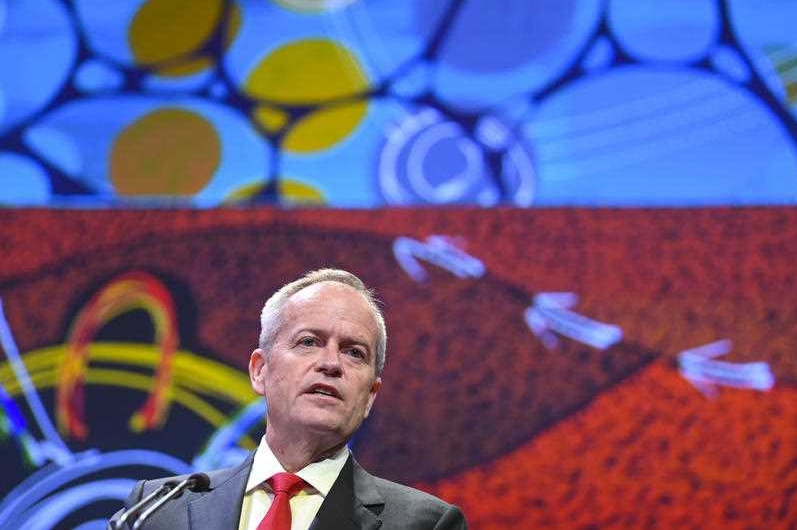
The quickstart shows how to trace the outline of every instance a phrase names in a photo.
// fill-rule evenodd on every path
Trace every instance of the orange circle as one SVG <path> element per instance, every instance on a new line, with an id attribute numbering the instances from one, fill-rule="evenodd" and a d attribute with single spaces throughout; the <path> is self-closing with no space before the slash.
<path id="1" fill-rule="evenodd" d="M 157 110 L 133 122 L 120 133 L 113 145 L 110 160 L 110 180 L 119 195 L 154 195 L 181 196 L 195 194 L 207 185 L 218 168 L 221 156 L 221 142 L 212 124 L 204 118 L 188 110 L 175 108 L 167 108 Z"/>

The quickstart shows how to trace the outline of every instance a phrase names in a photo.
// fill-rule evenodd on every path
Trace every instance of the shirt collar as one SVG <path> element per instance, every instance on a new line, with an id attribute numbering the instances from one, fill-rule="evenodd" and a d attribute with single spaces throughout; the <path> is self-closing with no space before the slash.
<path id="1" fill-rule="evenodd" d="M 295 473 L 316 490 L 324 497 L 328 494 L 341 471 L 349 455 L 349 447 L 345 445 L 331 456 L 320 461 L 311 463 Z M 246 494 L 250 494 L 255 489 L 259 487 L 267 480 L 276 474 L 285 471 L 267 443 L 264 434 L 256 451 L 246 487 Z"/>

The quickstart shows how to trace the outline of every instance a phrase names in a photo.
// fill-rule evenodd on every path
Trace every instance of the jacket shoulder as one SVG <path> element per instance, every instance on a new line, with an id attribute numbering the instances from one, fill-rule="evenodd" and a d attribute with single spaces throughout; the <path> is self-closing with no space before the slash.
<path id="1" fill-rule="evenodd" d="M 431 494 L 418 489 L 372 475 L 376 486 L 384 498 L 388 500 L 395 499 L 400 499 L 415 503 L 426 504 L 443 508 L 451 506 L 450 504 Z"/>
<path id="2" fill-rule="evenodd" d="M 139 492 L 141 497 L 146 495 L 158 488 L 164 484 L 170 482 L 176 484 L 190 477 L 192 473 L 183 474 L 139 481 L 132 493 Z M 231 477 L 242 466 L 235 466 L 233 467 L 203 472 L 210 478 L 211 487 L 217 487 Z"/>
<path id="3" fill-rule="evenodd" d="M 390 528 L 431 529 L 463 529 L 467 528 L 464 516 L 459 508 L 429 493 L 378 477 L 373 476 L 374 483 L 385 502 L 383 511 L 380 515 L 384 522 L 383 530 Z"/>
<path id="4" fill-rule="evenodd" d="M 237 466 L 223 469 L 205 472 L 210 480 L 209 487 L 202 491 L 195 491 L 187 490 L 168 503 L 143 526 L 147 528 L 188 528 L 188 523 L 186 506 L 198 499 L 210 498 L 223 491 L 226 499 L 228 494 L 239 495 L 239 489 L 243 489 L 252 459 L 252 454 Z M 125 503 L 125 508 L 116 513 L 111 520 L 115 521 L 119 519 L 123 511 L 129 508 L 151 493 L 167 483 L 178 484 L 192 475 L 190 473 L 148 480 L 139 481 L 132 490 Z"/>

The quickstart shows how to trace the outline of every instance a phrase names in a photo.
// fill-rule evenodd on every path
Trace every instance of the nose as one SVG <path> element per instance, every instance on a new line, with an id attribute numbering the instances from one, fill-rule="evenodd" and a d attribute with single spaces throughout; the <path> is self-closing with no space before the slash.
<path id="1" fill-rule="evenodd" d="M 317 371 L 322 372 L 326 375 L 336 377 L 342 375 L 342 369 L 340 361 L 340 352 L 337 344 L 333 341 L 329 341 L 325 347 L 320 350 L 316 366 Z"/>

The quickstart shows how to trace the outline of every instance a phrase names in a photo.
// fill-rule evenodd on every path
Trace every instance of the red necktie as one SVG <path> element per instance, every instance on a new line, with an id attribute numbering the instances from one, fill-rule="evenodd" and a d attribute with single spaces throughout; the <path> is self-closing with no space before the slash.
<path id="1" fill-rule="evenodd" d="M 278 473 L 266 481 L 274 492 L 275 496 L 267 513 L 256 529 L 259 530 L 290 530 L 291 526 L 291 512 L 289 502 L 291 498 L 302 490 L 306 484 L 304 480 L 298 476 L 290 473 Z"/>

